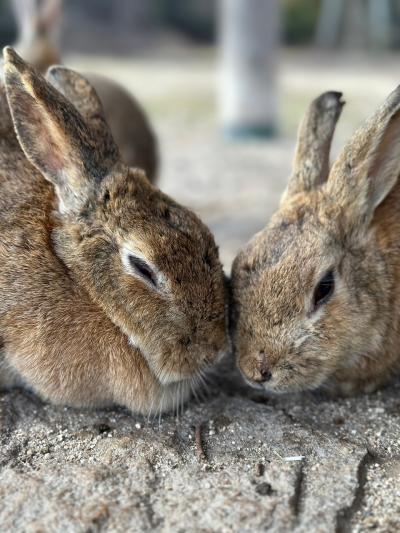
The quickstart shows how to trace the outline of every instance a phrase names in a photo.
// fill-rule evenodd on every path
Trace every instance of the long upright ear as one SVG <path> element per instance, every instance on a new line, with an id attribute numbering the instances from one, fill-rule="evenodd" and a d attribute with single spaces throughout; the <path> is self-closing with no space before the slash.
<path id="1" fill-rule="evenodd" d="M 302 120 L 299 128 L 292 173 L 282 201 L 295 194 L 302 192 L 308 192 L 322 184 L 328 178 L 329 167 L 330 148 L 336 124 L 340 115 L 344 103 L 341 99 L 343 93 L 331 91 L 322 94 L 311 103 Z"/>
<path id="2" fill-rule="evenodd" d="M 360 127 L 345 146 L 332 168 L 328 180 L 327 189 L 339 204 L 346 207 L 349 217 L 370 221 L 376 208 L 387 196 L 397 182 L 400 171 L 400 86 L 398 86 L 365 124 Z"/>
<path id="3" fill-rule="evenodd" d="M 103 156 L 103 158 L 110 158 L 112 163 L 115 159 L 119 158 L 119 152 L 112 136 L 110 128 L 106 122 L 102 104 L 95 90 L 90 84 L 85 77 L 78 73 L 67 68 L 57 65 L 49 68 L 46 75 L 46 79 L 62 94 L 71 102 L 82 116 L 89 127 L 95 136 L 98 144 L 98 150 Z"/>
<path id="4" fill-rule="evenodd" d="M 60 209 L 64 212 L 78 211 L 87 200 L 94 188 L 119 160 L 119 153 L 110 136 L 104 139 L 104 129 L 92 128 L 68 99 L 45 80 L 21 59 L 12 48 L 8 47 L 4 51 L 4 67 L 7 96 L 15 129 L 22 148 L 29 161 L 41 171 L 44 177 L 53 183 L 60 201 Z"/>

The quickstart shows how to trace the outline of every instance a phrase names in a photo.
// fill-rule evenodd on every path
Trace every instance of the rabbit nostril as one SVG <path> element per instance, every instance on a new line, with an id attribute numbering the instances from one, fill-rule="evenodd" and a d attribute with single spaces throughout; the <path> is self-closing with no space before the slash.
<path id="1" fill-rule="evenodd" d="M 270 366 L 264 350 L 259 350 L 260 359 L 258 362 L 257 369 L 259 373 L 259 377 L 258 377 L 257 381 L 262 382 L 266 382 L 271 380 L 272 376 L 271 369 L 270 371 Z"/>
<path id="2" fill-rule="evenodd" d="M 268 369 L 264 369 L 260 371 L 261 378 L 260 381 L 265 382 L 270 381 L 272 377 L 272 373 Z"/>

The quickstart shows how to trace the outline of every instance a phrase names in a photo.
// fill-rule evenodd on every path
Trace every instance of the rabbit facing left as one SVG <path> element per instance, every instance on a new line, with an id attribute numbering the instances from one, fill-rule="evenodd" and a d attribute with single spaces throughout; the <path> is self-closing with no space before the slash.
<path id="1" fill-rule="evenodd" d="M 4 80 L 10 115 L 2 86 L 0 97 L 0 283 L 0 384 L 21 382 L 52 402 L 77 406 L 125 405 L 133 411 L 145 413 L 168 409 L 189 396 L 191 387 L 227 348 L 226 319 L 227 300 L 223 273 L 214 239 L 204 224 L 189 210 L 179 205 L 152 185 L 141 170 L 128 168 L 122 161 L 104 118 L 100 102 L 94 90 L 81 75 L 61 67 L 50 68 L 47 81 L 8 47 L 4 52 Z"/>
<path id="2" fill-rule="evenodd" d="M 239 367 L 250 384 L 277 392 L 290 392 L 322 387 L 333 393 L 348 394 L 373 391 L 400 371 L 400 295 L 399 291 L 400 259 L 400 210 L 400 87 L 397 87 L 369 120 L 351 137 L 329 170 L 329 152 L 334 129 L 342 108 L 341 93 L 326 92 L 311 104 L 300 129 L 293 171 L 279 209 L 272 217 L 267 227 L 254 236 L 235 259 L 233 266 L 234 343 Z"/>

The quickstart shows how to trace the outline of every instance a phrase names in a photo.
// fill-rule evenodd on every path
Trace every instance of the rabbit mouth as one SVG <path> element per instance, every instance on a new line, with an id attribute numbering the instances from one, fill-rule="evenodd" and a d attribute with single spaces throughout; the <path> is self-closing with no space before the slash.
<path id="1" fill-rule="evenodd" d="M 284 375 L 280 375 L 279 371 L 273 372 L 268 381 L 257 381 L 246 376 L 242 370 L 239 370 L 245 382 L 254 389 L 261 391 L 265 391 L 269 393 L 281 395 L 282 394 L 286 394 L 295 393 L 306 390 L 315 390 L 321 386 L 321 380 L 317 380 L 317 382 L 305 382 L 294 379 L 288 379 L 288 377 Z"/>
<path id="2" fill-rule="evenodd" d="M 320 388 L 324 381 L 323 377 L 318 376 L 313 379 L 306 379 L 300 375 L 294 378 L 292 377 L 288 378 L 287 376 L 283 375 L 277 375 L 274 379 L 267 383 L 263 384 L 263 387 L 266 391 L 277 394 L 287 394 L 296 393 L 304 391 L 311 391 Z"/>

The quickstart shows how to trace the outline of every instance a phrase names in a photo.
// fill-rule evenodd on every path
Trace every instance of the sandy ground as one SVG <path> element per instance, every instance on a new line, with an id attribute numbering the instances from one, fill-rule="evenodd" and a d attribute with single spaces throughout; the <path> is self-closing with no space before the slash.
<path id="1" fill-rule="evenodd" d="M 19 390 L 0 394 L 0 530 L 5 531 L 222 531 L 321 531 L 398 531 L 400 527 L 400 383 L 395 383 L 376 394 L 344 400 L 330 400 L 314 393 L 275 398 L 257 395 L 243 386 L 235 374 L 225 369 L 212 383 L 208 395 L 198 403 L 192 402 L 179 417 L 171 415 L 149 421 L 118 408 L 105 411 L 82 411 L 48 406 L 30 394 Z M 162 161 L 160 188 L 196 210 L 214 231 L 227 272 L 239 247 L 268 220 L 278 202 L 289 173 L 297 123 L 309 100 L 326 89 L 342 90 L 347 101 L 334 143 L 334 154 L 360 121 L 399 83 L 398 57 L 320 56 L 306 52 L 283 52 L 279 77 L 280 91 L 281 137 L 267 142 L 231 143 L 220 136 L 215 103 L 215 60 L 209 49 L 133 60 L 70 56 L 67 63 L 83 70 L 101 71 L 115 77 L 135 93 L 149 111 L 160 138 Z M 200 424 L 205 457 L 200 457 L 194 430 Z"/>

